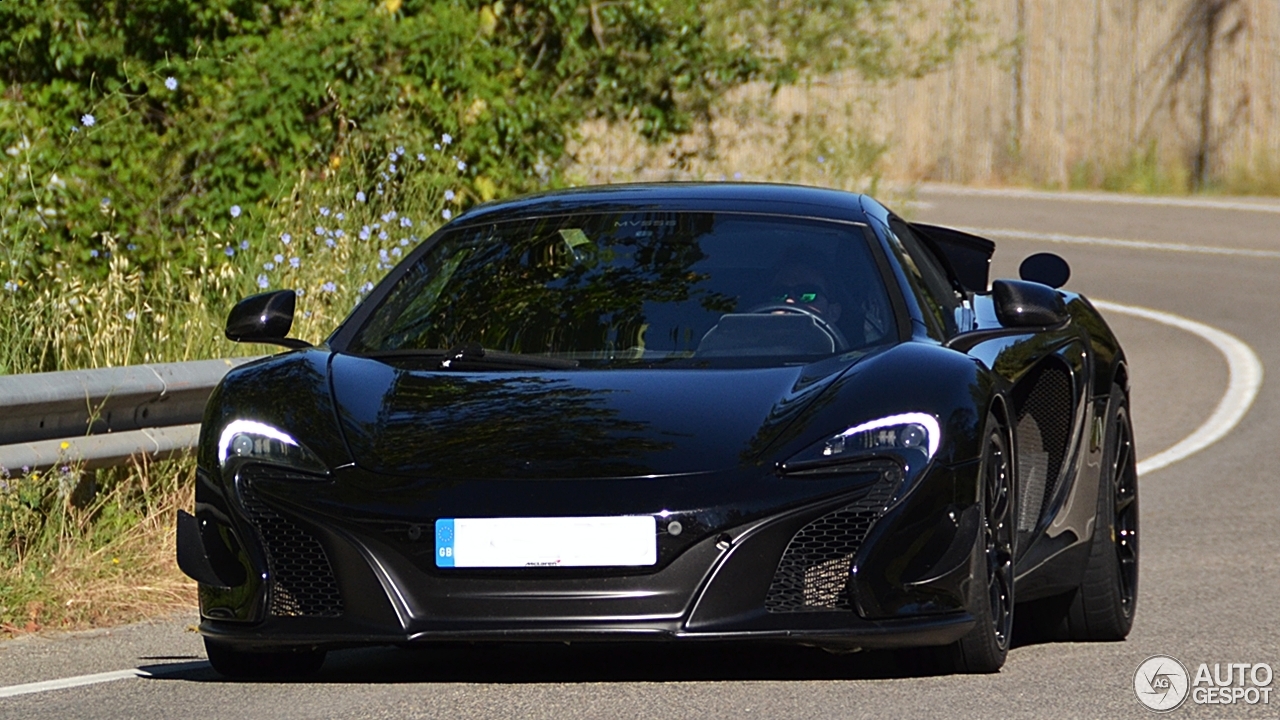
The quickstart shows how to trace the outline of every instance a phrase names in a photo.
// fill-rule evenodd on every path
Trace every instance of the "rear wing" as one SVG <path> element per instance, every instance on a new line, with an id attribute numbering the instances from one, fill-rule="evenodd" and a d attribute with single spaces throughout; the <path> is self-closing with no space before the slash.
<path id="1" fill-rule="evenodd" d="M 950 228 L 911 222 L 910 227 L 918 232 L 934 245 L 950 265 L 960 283 L 969 291 L 977 293 L 984 293 L 988 290 L 990 262 L 995 249 L 995 243 L 991 240 Z"/>

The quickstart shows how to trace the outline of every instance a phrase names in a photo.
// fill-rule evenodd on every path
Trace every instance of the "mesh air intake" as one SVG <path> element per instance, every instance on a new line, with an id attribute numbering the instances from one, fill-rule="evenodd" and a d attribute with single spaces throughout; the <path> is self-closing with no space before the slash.
<path id="1" fill-rule="evenodd" d="M 342 600 L 332 568 L 322 545 L 313 535 L 263 501 L 253 489 L 254 481 L 287 479 L 292 473 L 286 470 L 261 466 L 247 466 L 240 473 L 240 494 L 243 507 L 259 534 L 268 563 L 270 587 L 269 611 L 271 615 L 285 617 L 340 617 L 343 611 Z"/>

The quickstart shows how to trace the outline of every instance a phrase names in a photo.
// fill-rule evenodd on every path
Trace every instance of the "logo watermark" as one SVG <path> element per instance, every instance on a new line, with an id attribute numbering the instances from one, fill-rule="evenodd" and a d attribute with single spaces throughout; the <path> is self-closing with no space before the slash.
<path id="1" fill-rule="evenodd" d="M 1272 667 L 1266 663 L 1200 663 L 1193 674 L 1176 658 L 1166 655 L 1154 655 L 1143 661 L 1136 670 L 1133 682 L 1135 695 L 1142 704 L 1155 712 L 1171 712 L 1189 700 L 1198 705 L 1270 705 L 1274 675 Z"/>
<path id="2" fill-rule="evenodd" d="M 1138 667 L 1134 677 L 1134 691 L 1140 701 L 1149 709 L 1159 712 L 1171 711 L 1182 705 L 1187 698 L 1190 678 L 1186 669 L 1178 659 L 1166 655 L 1155 655 L 1148 658 Z"/>

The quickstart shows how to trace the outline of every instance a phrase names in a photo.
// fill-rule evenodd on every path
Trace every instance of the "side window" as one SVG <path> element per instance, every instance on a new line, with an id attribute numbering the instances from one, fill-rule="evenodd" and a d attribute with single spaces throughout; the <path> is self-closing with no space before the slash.
<path id="1" fill-rule="evenodd" d="M 905 223 L 895 218 L 890 218 L 889 240 L 898 256 L 931 330 L 946 338 L 956 333 L 955 313 L 960 301 L 940 263 L 914 234 Z"/>

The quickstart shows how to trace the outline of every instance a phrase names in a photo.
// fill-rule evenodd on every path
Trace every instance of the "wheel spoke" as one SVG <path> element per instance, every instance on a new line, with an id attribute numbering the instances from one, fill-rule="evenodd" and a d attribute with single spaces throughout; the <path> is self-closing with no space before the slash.
<path id="1" fill-rule="evenodd" d="M 1000 435 L 994 433 L 988 440 L 984 485 L 983 509 L 985 513 L 983 537 L 987 575 L 987 590 L 992 630 L 999 647 L 1007 647 L 1012 630 L 1012 583 L 1013 533 L 1009 519 L 1013 510 L 1007 456 Z"/>
<path id="2" fill-rule="evenodd" d="M 1131 464 L 1132 443 L 1124 426 L 1121 426 L 1117 440 L 1117 449 L 1116 458 L 1112 468 L 1112 478 L 1118 478 L 1125 474 Z"/>

